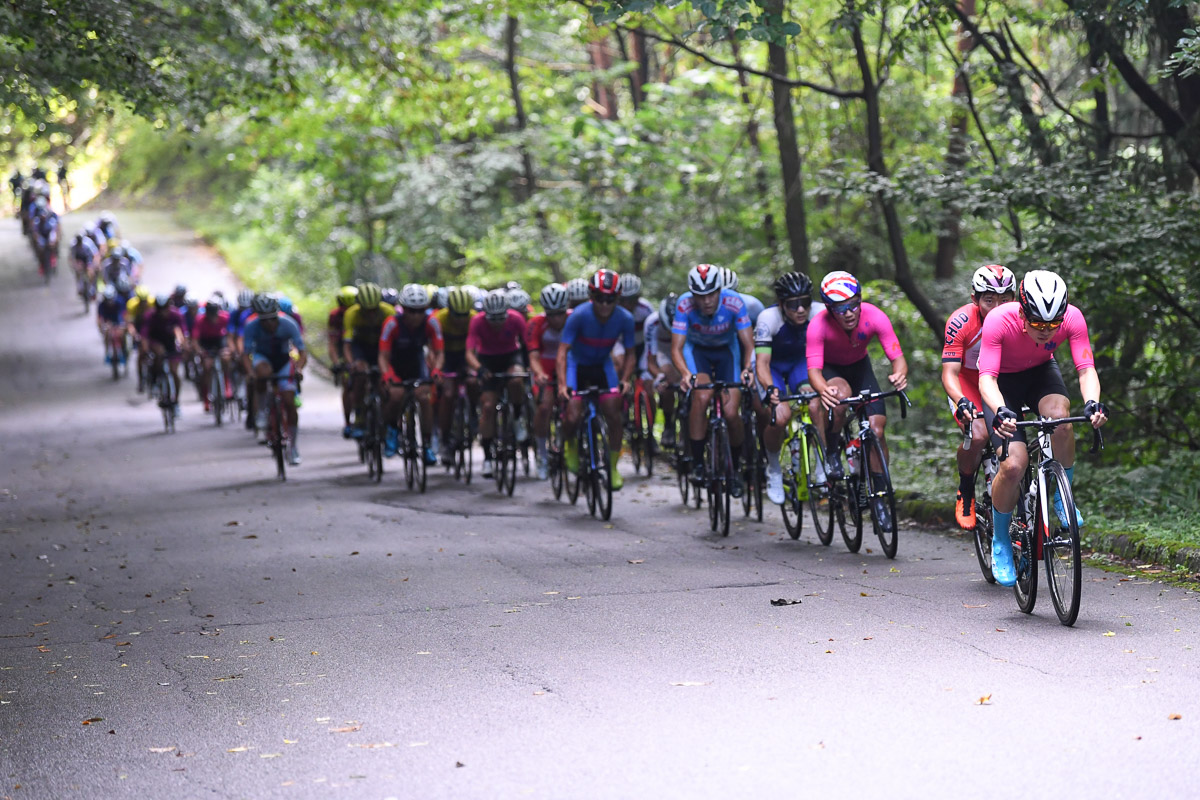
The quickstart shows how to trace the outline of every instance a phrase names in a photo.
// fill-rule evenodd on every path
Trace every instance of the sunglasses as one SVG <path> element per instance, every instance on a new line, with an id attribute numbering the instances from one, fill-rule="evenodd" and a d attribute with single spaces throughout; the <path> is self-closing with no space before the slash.
<path id="1" fill-rule="evenodd" d="M 790 311 L 797 311 L 802 308 L 809 308 L 812 302 L 812 298 L 807 296 L 803 297 L 799 297 L 784 300 L 783 305 L 784 309 Z"/>
<path id="2" fill-rule="evenodd" d="M 403 312 L 407 314 L 420 314 L 424 315 L 427 311 L 423 308 L 404 307 Z"/>
<path id="3" fill-rule="evenodd" d="M 840 315 L 858 310 L 861 304 L 861 301 L 851 301 L 835 305 L 830 305 L 826 308 L 833 314 Z"/>
<path id="4" fill-rule="evenodd" d="M 610 305 L 615 304 L 617 300 L 616 296 L 606 295 L 599 295 L 592 298 L 592 302 L 597 304 Z"/>
<path id="5" fill-rule="evenodd" d="M 1062 319 L 1045 322 L 1026 319 L 1026 321 L 1030 328 L 1041 332 L 1048 331 L 1052 331 L 1058 329 L 1063 323 Z"/>
<path id="6" fill-rule="evenodd" d="M 545 312 L 547 317 L 552 317 L 565 316 L 568 312 L 565 310 L 557 310 L 553 311 L 549 311 Z"/>

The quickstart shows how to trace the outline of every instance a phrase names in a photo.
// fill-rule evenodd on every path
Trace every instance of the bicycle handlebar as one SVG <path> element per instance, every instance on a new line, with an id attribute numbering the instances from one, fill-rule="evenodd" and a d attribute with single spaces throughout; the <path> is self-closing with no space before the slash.
<path id="1" fill-rule="evenodd" d="M 791 402 L 795 401 L 808 402 L 820 396 L 819 393 L 815 392 L 802 392 L 790 395 L 782 395 L 777 398 L 780 404 L 786 402 Z M 776 415 L 778 404 L 771 404 L 771 419 L 770 426 L 776 425 Z"/>
<path id="2" fill-rule="evenodd" d="M 857 395 L 840 400 L 838 405 L 848 405 L 855 409 L 872 402 L 894 396 L 899 396 L 903 401 L 900 406 L 902 419 L 906 419 L 907 413 L 907 408 L 912 405 L 904 390 L 895 389 L 883 392 L 874 392 L 864 389 Z"/>
<path id="3" fill-rule="evenodd" d="M 1051 432 L 1059 426 L 1066 424 L 1072 425 L 1081 422 L 1091 423 L 1090 417 L 1084 416 L 1075 416 L 1055 419 L 1041 418 L 1033 420 L 1015 422 L 1016 428 L 1037 428 L 1041 431 Z M 1093 441 L 1090 453 L 1096 453 L 1103 450 L 1104 444 L 1102 432 L 1099 428 L 1092 428 L 1093 436 Z M 1003 461 L 1008 457 L 1008 449 L 1012 438 L 1004 438 L 1001 455 L 998 460 Z"/>
<path id="4" fill-rule="evenodd" d="M 736 388 L 737 389 L 743 389 L 747 388 L 745 383 L 738 381 L 734 382 L 722 381 L 713 381 L 707 384 L 697 384 L 692 386 L 691 390 L 695 391 L 712 390 L 720 390 Z"/>

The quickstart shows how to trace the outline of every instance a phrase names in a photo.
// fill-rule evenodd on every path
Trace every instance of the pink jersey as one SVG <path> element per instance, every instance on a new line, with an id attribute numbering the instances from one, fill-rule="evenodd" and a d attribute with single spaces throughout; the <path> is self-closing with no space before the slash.
<path id="1" fill-rule="evenodd" d="M 808 326 L 806 337 L 806 358 L 809 371 L 822 369 L 827 361 L 832 365 L 843 366 L 855 363 L 867 355 L 867 346 L 872 339 L 877 337 L 888 359 L 893 360 L 902 356 L 902 350 L 889 318 L 882 310 L 871 304 L 863 302 L 861 306 L 859 323 L 853 331 L 846 332 L 826 309 L 818 310 Z"/>
<path id="2" fill-rule="evenodd" d="M 220 310 L 212 319 L 205 313 L 198 314 L 193 324 L 192 337 L 205 347 L 216 346 L 220 344 L 226 335 L 230 315 L 225 310 Z"/>
<path id="3" fill-rule="evenodd" d="M 1094 367 L 1094 360 L 1084 316 L 1076 306 L 1068 305 L 1063 323 L 1044 345 L 1038 345 L 1025 331 L 1019 303 L 1007 303 L 993 310 L 984 321 L 978 366 L 980 375 L 997 376 L 1001 373 L 1019 372 L 1041 365 L 1052 358 L 1059 344 L 1069 338 L 1072 357 L 1077 370 Z"/>
<path id="4" fill-rule="evenodd" d="M 510 309 L 502 326 L 496 326 L 489 322 L 485 314 L 478 314 L 472 318 L 468 330 L 466 347 L 480 355 L 501 355 L 519 351 L 526 337 L 526 320 L 519 312 Z"/>

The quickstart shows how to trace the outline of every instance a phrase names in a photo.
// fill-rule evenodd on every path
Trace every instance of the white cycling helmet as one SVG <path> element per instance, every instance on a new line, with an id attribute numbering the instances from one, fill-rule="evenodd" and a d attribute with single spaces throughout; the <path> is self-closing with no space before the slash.
<path id="1" fill-rule="evenodd" d="M 583 278 L 573 278 L 568 281 L 566 285 L 568 300 L 575 303 L 587 301 L 589 298 L 589 292 L 588 281 Z"/>
<path id="2" fill-rule="evenodd" d="M 489 291 L 483 298 L 483 310 L 486 316 L 491 319 L 497 319 L 505 317 L 509 309 L 509 306 L 505 290 L 501 290 Z"/>
<path id="3" fill-rule="evenodd" d="M 729 268 L 721 268 L 723 288 L 733 291 L 738 291 L 739 282 L 737 273 L 733 270 Z"/>
<path id="4" fill-rule="evenodd" d="M 851 299 L 861 293 L 861 286 L 858 280 L 851 274 L 845 271 L 834 271 L 825 275 L 820 282 L 819 291 L 822 302 L 828 305 L 842 303 Z"/>
<path id="5" fill-rule="evenodd" d="M 521 288 L 514 288 L 507 291 L 506 296 L 508 301 L 509 307 L 522 313 L 525 313 L 531 301 L 529 294 Z"/>
<path id="6" fill-rule="evenodd" d="M 622 298 L 634 298 L 640 296 L 642 289 L 642 282 L 639 276 L 629 273 L 622 273 L 619 279 L 618 288 L 619 293 Z"/>
<path id="7" fill-rule="evenodd" d="M 693 295 L 705 295 L 723 289 L 723 277 L 721 268 L 708 264 L 698 264 L 689 271 L 688 278 L 688 286 Z"/>
<path id="8" fill-rule="evenodd" d="M 447 286 L 442 286 L 437 289 L 433 298 L 432 297 L 434 306 L 439 309 L 447 307 L 449 293 L 451 288 Z"/>
<path id="9" fill-rule="evenodd" d="M 975 272 L 972 279 L 973 294 L 997 293 L 1002 294 L 1014 292 L 1016 283 L 1015 277 L 1011 270 L 1002 265 L 993 264 L 980 267 Z"/>
<path id="10" fill-rule="evenodd" d="M 566 288 L 560 284 L 552 283 L 544 287 L 540 294 L 540 301 L 543 308 L 546 312 L 559 311 L 563 311 L 567 309 L 568 305 L 568 297 Z"/>
<path id="11" fill-rule="evenodd" d="M 1025 274 L 1018 290 L 1018 301 L 1028 320 L 1049 322 L 1062 319 L 1066 314 L 1068 296 L 1066 284 L 1060 276 L 1053 272 L 1041 270 L 1033 270 Z"/>
<path id="12" fill-rule="evenodd" d="M 411 283 L 404 286 L 401 291 L 399 297 L 399 302 L 402 307 L 416 309 L 424 309 L 429 306 L 430 300 L 428 292 L 423 285 Z"/>

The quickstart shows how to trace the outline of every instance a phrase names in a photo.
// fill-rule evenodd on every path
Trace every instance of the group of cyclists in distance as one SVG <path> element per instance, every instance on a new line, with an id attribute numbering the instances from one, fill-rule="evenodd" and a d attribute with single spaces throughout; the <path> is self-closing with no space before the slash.
<path id="1" fill-rule="evenodd" d="M 785 503 L 781 448 L 797 406 L 783 398 L 810 391 L 807 407 L 826 459 L 812 466 L 818 481 L 838 479 L 845 471 L 839 437 L 851 397 L 882 390 L 867 347 L 877 340 L 888 362 L 887 383 L 899 392 L 908 386 L 908 364 L 891 321 L 883 310 L 865 300 L 859 279 L 845 271 L 830 271 L 816 285 L 801 271 L 775 277 L 771 306 L 739 291 L 736 272 L 700 263 L 687 271 L 685 292 L 669 294 L 656 304 L 643 297 L 640 277 L 603 268 L 586 277 L 545 285 L 535 301 L 517 281 L 492 290 L 410 283 L 396 290 L 368 282 L 340 287 L 327 322 L 328 361 L 342 380 L 343 437 L 364 438 L 364 401 L 374 379 L 383 388 L 384 455 L 393 457 L 400 448 L 400 414 L 414 392 L 425 465 L 452 464 L 451 412 L 462 389 L 471 402 L 486 478 L 492 477 L 497 445 L 497 397 L 506 392 L 516 412 L 516 438 L 532 446 L 539 480 L 548 478 L 551 419 L 561 422 L 562 463 L 574 474 L 582 468 L 575 434 L 585 410 L 580 392 L 600 390 L 596 407 L 607 423 L 611 491 L 623 488 L 619 467 L 629 398 L 638 382 L 651 399 L 651 419 L 661 419 L 655 448 L 685 454 L 694 484 L 706 481 L 704 452 L 714 391 L 726 421 L 734 466 L 729 493 L 738 498 L 745 489 L 739 465 L 743 437 L 757 437 L 766 460 L 765 491 L 771 504 Z M 1028 460 L 1024 432 L 1014 424 L 1027 414 L 1066 418 L 1071 401 L 1054 352 L 1065 341 L 1070 347 L 1087 418 L 1096 429 L 1107 420 L 1084 316 L 1068 299 L 1066 282 L 1054 272 L 1030 270 L 1020 282 L 1004 265 L 985 265 L 973 272 L 969 301 L 952 313 L 946 323 L 941 378 L 955 424 L 970 442 L 957 450 L 956 521 L 966 531 L 976 527 L 976 480 L 987 445 L 1010 447 L 990 484 L 992 530 L 1007 532 Z M 208 377 L 215 364 L 245 379 L 246 424 L 265 440 L 264 394 L 272 377 L 284 394 L 292 436 L 289 463 L 300 464 L 297 439 L 299 377 L 307 362 L 302 319 L 286 296 L 244 290 L 232 301 L 218 292 L 201 304 L 182 286 L 154 298 L 139 282 L 141 259 L 106 214 L 72 241 L 75 269 L 96 272 L 103 287 L 96 320 L 108 344 L 115 326 L 137 344 L 140 376 L 147 376 L 142 361 L 154 361 L 179 379 L 179 364 L 187 358 L 207 412 L 210 404 Z M 998 583 L 1012 586 L 1016 575 L 1008 536 L 992 536 L 992 570 Z M 1053 432 L 1055 454 L 1072 480 L 1075 454 L 1071 428 L 1066 425 Z M 887 458 L 885 406 L 880 398 L 866 406 L 870 428 Z M 755 412 L 751 431 L 740 412 L 745 391 Z M 106 360 L 126 356 L 106 344 Z M 227 402 L 239 384 L 229 381 Z M 882 468 L 871 462 L 872 482 Z"/>

